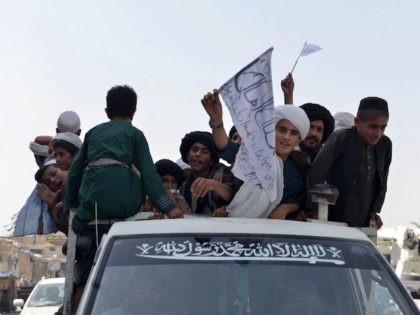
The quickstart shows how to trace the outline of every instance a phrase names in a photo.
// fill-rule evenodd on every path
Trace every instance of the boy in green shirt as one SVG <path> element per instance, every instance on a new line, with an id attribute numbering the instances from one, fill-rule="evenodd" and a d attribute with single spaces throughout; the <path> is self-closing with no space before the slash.
<path id="1" fill-rule="evenodd" d="M 64 209 L 77 208 L 72 224 L 72 228 L 77 234 L 87 236 L 92 240 L 92 244 L 96 247 L 95 239 L 100 240 L 103 234 L 108 231 L 113 220 L 122 220 L 134 215 L 138 212 L 147 195 L 160 210 L 172 218 L 182 217 L 182 211 L 174 206 L 165 189 L 151 157 L 147 141 L 142 132 L 131 124 L 136 109 L 137 95 L 131 87 L 125 86 L 115 86 L 109 90 L 106 98 L 107 106 L 105 110 L 110 121 L 96 126 L 87 132 L 82 146 L 70 169 L 65 190 L 64 201 Z M 91 250 L 86 258 L 86 263 L 82 264 L 79 276 L 76 280 L 76 284 L 85 284 L 93 261 L 95 250 Z M 94 225 L 88 224 L 96 218 L 101 221 L 98 225 L 98 234 L 96 237 Z"/>

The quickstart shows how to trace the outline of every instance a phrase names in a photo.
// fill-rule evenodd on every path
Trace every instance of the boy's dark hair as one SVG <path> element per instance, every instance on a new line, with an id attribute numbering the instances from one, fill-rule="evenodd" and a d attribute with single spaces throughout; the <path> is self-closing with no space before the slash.
<path id="1" fill-rule="evenodd" d="M 35 179 L 38 183 L 42 183 L 42 177 L 46 170 L 51 166 L 58 168 L 59 168 L 57 164 L 55 163 L 51 164 L 50 164 L 42 166 L 40 169 L 38 169 L 35 175 Z"/>
<path id="2" fill-rule="evenodd" d="M 229 139 L 232 139 L 233 135 L 238 132 L 237 131 L 237 130 L 235 126 L 232 126 L 229 132 Z"/>
<path id="3" fill-rule="evenodd" d="M 34 153 L 35 160 L 38 165 L 42 165 L 47 158 L 46 156 L 36 155 Z"/>
<path id="4" fill-rule="evenodd" d="M 72 157 L 76 155 L 79 151 L 79 148 L 72 144 L 67 141 L 59 139 L 55 139 L 57 140 L 53 140 L 53 144 L 52 144 L 54 149 L 61 148 L 68 152 Z"/>
<path id="5" fill-rule="evenodd" d="M 137 100 L 137 95 L 133 88 L 127 85 L 123 85 L 121 86 L 115 86 L 110 89 L 107 94 L 106 99 L 107 105 L 106 110 L 107 116 L 111 119 L 115 117 L 127 117 L 132 118 L 136 110 Z"/>
<path id="6" fill-rule="evenodd" d="M 161 159 L 155 163 L 155 165 L 160 176 L 170 175 L 174 177 L 177 182 L 178 187 L 179 189 L 185 180 L 184 173 L 181 167 L 177 164 L 170 160 L 166 159 Z"/>
<path id="7" fill-rule="evenodd" d="M 384 99 L 377 97 L 366 97 L 361 100 L 360 103 L 357 114 L 357 117 L 363 122 L 381 117 L 389 118 L 388 103 Z"/>

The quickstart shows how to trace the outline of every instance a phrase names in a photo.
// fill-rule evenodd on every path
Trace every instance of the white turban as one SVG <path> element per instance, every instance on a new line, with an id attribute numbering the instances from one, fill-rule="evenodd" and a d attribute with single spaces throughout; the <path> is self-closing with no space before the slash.
<path id="1" fill-rule="evenodd" d="M 335 123 L 335 130 L 343 129 L 352 127 L 354 124 L 354 120 L 355 116 L 352 114 L 348 112 L 338 112 L 334 115 Z"/>
<path id="2" fill-rule="evenodd" d="M 36 155 L 46 157 L 48 156 L 49 147 L 48 145 L 44 145 L 34 142 L 36 141 L 31 141 L 29 145 L 30 150 Z"/>
<path id="3" fill-rule="evenodd" d="M 309 131 L 310 126 L 310 122 L 304 110 L 299 107 L 292 105 L 281 105 L 275 107 L 275 124 L 284 119 L 287 120 L 299 130 L 301 139 L 305 139 Z"/>
<path id="4" fill-rule="evenodd" d="M 37 136 L 34 141 L 31 141 L 29 145 L 30 150 L 36 155 L 40 156 L 47 157 L 49 152 L 49 143 L 54 139 L 50 136 Z"/>
<path id="5" fill-rule="evenodd" d="M 176 161 L 176 165 L 177 163 L 181 168 L 183 170 L 187 169 L 191 169 L 191 166 L 183 161 L 182 158 L 180 158 Z"/>
<path id="6" fill-rule="evenodd" d="M 80 138 L 76 134 L 69 132 L 65 132 L 56 134 L 53 140 L 63 140 L 72 144 L 79 149 L 81 148 L 82 144 L 82 142 Z"/>
<path id="7" fill-rule="evenodd" d="M 57 121 L 57 127 L 60 133 L 61 132 L 69 132 L 76 133 L 80 128 L 81 123 L 78 114 L 73 111 L 66 111 L 61 114 L 60 115 Z"/>

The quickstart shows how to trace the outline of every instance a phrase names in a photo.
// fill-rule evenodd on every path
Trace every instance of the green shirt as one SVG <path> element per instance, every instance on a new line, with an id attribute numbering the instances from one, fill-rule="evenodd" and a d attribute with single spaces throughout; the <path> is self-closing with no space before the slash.
<path id="1" fill-rule="evenodd" d="M 166 213 L 175 207 L 166 193 L 150 154 L 147 141 L 142 132 L 127 122 L 117 121 L 110 121 L 94 127 L 86 134 L 84 142 L 69 172 L 65 193 L 64 202 L 72 207 L 77 207 L 73 225 L 73 229 L 77 232 L 83 230 L 88 222 L 92 221 L 95 217 L 95 202 L 98 210 L 98 219 L 124 219 L 137 213 L 147 194 L 151 199 L 162 211 Z M 103 158 L 116 160 L 122 163 L 127 167 L 106 166 L 95 169 L 86 169 L 87 165 L 92 162 Z M 132 164 L 141 174 L 136 174 L 132 169 Z"/>

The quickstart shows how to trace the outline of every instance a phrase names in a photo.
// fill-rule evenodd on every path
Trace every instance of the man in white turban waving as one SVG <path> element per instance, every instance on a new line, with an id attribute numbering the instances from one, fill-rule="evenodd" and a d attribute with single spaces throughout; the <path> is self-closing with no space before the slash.
<path id="1" fill-rule="evenodd" d="M 276 174 L 277 188 L 276 198 L 270 199 L 266 191 L 248 182 L 244 182 L 227 208 L 230 217 L 245 217 L 283 219 L 294 217 L 299 213 L 305 203 L 306 193 L 306 173 L 310 167 L 305 154 L 295 149 L 308 133 L 310 124 L 309 120 L 305 112 L 299 107 L 288 105 L 282 105 L 274 108 L 275 118 L 272 128 L 275 129 Z M 210 118 L 211 123 L 223 126 L 222 107 L 217 90 L 205 95 L 201 101 Z M 232 161 L 240 147 L 229 140 L 223 128 L 213 129 L 213 137 L 221 157 L 227 152 Z"/>
<path id="2" fill-rule="evenodd" d="M 303 110 L 299 107 L 284 105 L 275 107 L 275 150 L 280 169 L 277 180 L 284 185 L 278 185 L 284 189 L 277 192 L 277 198 L 272 202 L 260 188 L 244 183 L 241 187 L 228 207 L 229 216 L 236 217 L 258 217 L 276 219 L 283 219 L 296 217 L 304 205 L 306 196 L 306 174 L 309 169 L 309 164 L 305 156 L 302 152 L 295 150 L 303 138 L 305 138 L 309 130 L 309 119 Z"/>

